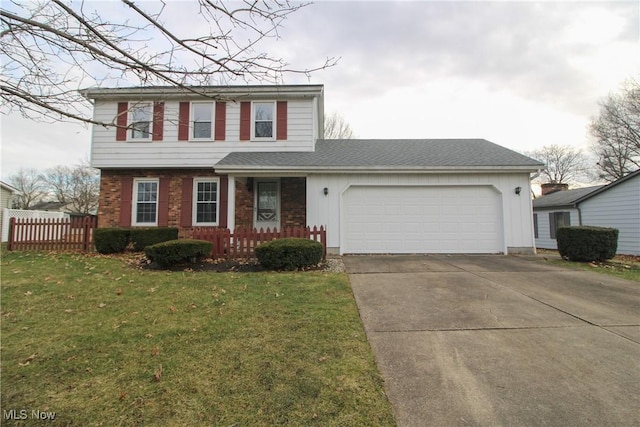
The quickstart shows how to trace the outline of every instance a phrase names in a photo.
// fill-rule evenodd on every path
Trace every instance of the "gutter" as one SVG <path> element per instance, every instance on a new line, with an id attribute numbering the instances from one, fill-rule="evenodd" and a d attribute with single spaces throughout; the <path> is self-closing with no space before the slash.
<path id="1" fill-rule="evenodd" d="M 273 86 L 188 86 L 184 88 L 167 86 L 159 87 L 102 88 L 88 88 L 79 90 L 80 95 L 88 99 L 113 100 L 128 99 L 179 99 L 183 100 L 204 97 L 211 97 L 219 99 L 270 98 L 276 97 L 283 98 L 306 98 L 322 96 L 324 91 L 324 85 L 289 85 Z"/>
<path id="2" fill-rule="evenodd" d="M 411 174 L 438 173 L 462 173 L 466 174 L 475 173 L 517 173 L 530 172 L 533 170 L 528 166 L 517 167 L 511 166 L 486 166 L 466 167 L 462 166 L 458 167 L 451 166 L 441 167 L 426 167 L 422 166 L 408 167 L 390 167 L 354 166 L 350 167 L 344 166 L 258 166 L 225 165 L 213 165 L 216 172 L 232 174 L 261 173 L 294 173 L 317 174 L 338 174 L 361 173 L 382 173 L 386 174 L 405 173 Z"/>

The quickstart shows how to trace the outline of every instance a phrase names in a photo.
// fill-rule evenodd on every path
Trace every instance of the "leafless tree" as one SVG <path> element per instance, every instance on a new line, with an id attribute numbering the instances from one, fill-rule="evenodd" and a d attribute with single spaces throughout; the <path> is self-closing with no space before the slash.
<path id="1" fill-rule="evenodd" d="M 44 178 L 50 194 L 57 201 L 66 204 L 72 211 L 87 214 L 95 212 L 98 206 L 99 192 L 99 171 L 89 166 L 86 160 L 72 168 L 68 166 L 57 166 L 49 169 L 44 173 Z"/>
<path id="2" fill-rule="evenodd" d="M 18 190 L 18 193 L 14 195 L 14 207 L 20 209 L 28 209 L 37 203 L 43 200 L 47 193 L 45 183 L 42 175 L 35 169 L 25 169 L 21 168 L 15 173 L 9 177 L 9 183 Z"/>
<path id="3" fill-rule="evenodd" d="M 330 115 L 325 115 L 324 122 L 324 139 L 350 139 L 354 138 L 354 133 L 350 125 L 346 121 L 343 116 L 337 113 L 334 113 Z"/>
<path id="4" fill-rule="evenodd" d="M 107 126 L 115 126 L 115 120 L 98 121 L 92 118 L 89 102 L 78 94 L 78 89 L 87 87 L 152 86 L 168 86 L 198 93 L 200 85 L 225 84 L 235 81 L 281 83 L 285 75 L 299 73 L 309 76 L 311 72 L 335 65 L 336 59 L 328 58 L 314 67 L 301 69 L 289 66 L 284 59 L 272 56 L 261 49 L 267 39 L 279 37 L 279 31 L 285 19 L 307 4 L 285 0 L 267 1 L 247 0 L 232 2 L 220 0 L 193 0 L 189 2 L 137 2 L 126 0 L 118 2 L 73 2 L 66 0 L 36 0 L 28 2 L 5 0 L 0 8 L 1 107 L 5 111 L 20 111 L 25 117 L 53 121 L 70 119 Z"/>
<path id="5" fill-rule="evenodd" d="M 525 153 L 529 156 L 546 164 L 546 169 L 543 170 L 540 178 L 543 182 L 556 183 L 569 183 L 578 181 L 589 180 L 586 156 L 579 150 L 567 145 L 554 145 L 545 146 L 540 149 Z"/>
<path id="6" fill-rule="evenodd" d="M 607 181 L 614 181 L 640 168 L 640 85 L 636 80 L 630 79 L 623 84 L 620 93 L 610 95 L 601 102 L 599 116 L 591 120 L 588 131 L 593 139 L 591 149 L 598 157 L 598 165 L 601 178 Z"/>

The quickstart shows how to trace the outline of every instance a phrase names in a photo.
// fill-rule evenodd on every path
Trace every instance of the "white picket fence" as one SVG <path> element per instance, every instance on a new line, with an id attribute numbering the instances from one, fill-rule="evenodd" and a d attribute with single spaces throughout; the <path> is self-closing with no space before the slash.
<path id="1" fill-rule="evenodd" d="M 3 209 L 2 229 L 1 242 L 8 242 L 10 217 L 11 218 L 46 219 L 69 219 L 69 214 L 62 212 L 56 212 L 42 211 L 30 210 L 8 209 Z"/>

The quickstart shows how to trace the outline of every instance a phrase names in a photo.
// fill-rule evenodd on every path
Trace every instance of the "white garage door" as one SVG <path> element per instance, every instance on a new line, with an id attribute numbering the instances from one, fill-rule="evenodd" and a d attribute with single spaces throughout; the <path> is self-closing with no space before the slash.
<path id="1" fill-rule="evenodd" d="M 496 190 L 489 186 L 355 186 L 348 189 L 343 196 L 344 253 L 499 253 L 504 251 L 502 240 L 502 221 L 500 196 Z"/>

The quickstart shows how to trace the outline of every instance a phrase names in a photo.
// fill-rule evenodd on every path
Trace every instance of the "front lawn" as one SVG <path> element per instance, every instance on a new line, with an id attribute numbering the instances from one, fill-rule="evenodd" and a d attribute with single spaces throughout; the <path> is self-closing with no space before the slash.
<path id="1" fill-rule="evenodd" d="M 221 273 L 182 271 L 172 272 L 134 269 L 113 256 L 5 252 L 2 257 L 1 284 L 1 354 L 3 425 L 32 425 L 35 411 L 54 412 L 57 425 L 207 425 L 238 426 L 297 425 L 347 426 L 394 425 L 393 418 L 345 274 L 316 272 L 294 273 Z M 15 421 L 25 413 L 27 420 Z"/>
<path id="2" fill-rule="evenodd" d="M 558 251 L 545 249 L 538 249 L 538 254 L 542 256 L 546 261 L 552 264 L 567 268 L 579 270 L 591 271 L 609 275 L 629 280 L 640 282 L 640 257 L 629 255 L 618 255 L 612 259 L 602 262 L 573 262 L 560 258 Z"/>

